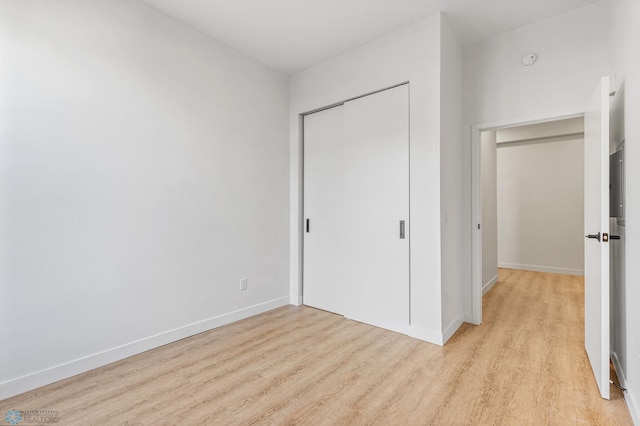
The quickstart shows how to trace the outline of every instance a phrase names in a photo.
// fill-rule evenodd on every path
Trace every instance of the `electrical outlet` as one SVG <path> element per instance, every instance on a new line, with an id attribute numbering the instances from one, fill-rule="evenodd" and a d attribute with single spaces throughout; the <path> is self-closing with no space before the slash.
<path id="1" fill-rule="evenodd" d="M 248 280 L 246 278 L 242 278 L 241 280 L 240 278 L 240 290 L 243 291 L 247 289 Z"/>

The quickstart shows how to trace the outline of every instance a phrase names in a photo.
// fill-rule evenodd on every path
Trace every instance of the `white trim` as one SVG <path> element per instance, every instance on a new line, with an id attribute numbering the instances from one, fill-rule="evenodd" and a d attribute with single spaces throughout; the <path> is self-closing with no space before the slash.
<path id="1" fill-rule="evenodd" d="M 517 146 L 531 144 L 536 144 L 553 142 L 557 142 L 569 140 L 573 140 L 577 138 L 584 138 L 584 132 L 571 132 L 573 133 L 560 134 L 552 136 L 548 136 L 529 138 L 511 140 L 497 141 L 496 144 L 497 147 L 506 146 Z"/>
<path id="2" fill-rule="evenodd" d="M 633 422 L 635 426 L 640 426 L 640 404 L 638 404 L 638 400 L 630 388 L 627 388 L 627 392 L 624 393 L 624 397 L 631 416 Z"/>
<path id="3" fill-rule="evenodd" d="M 290 131 L 290 212 L 289 216 L 290 220 L 290 251 L 289 255 L 290 259 L 290 304 L 298 306 L 301 304 L 303 295 L 302 289 L 303 273 L 303 224 L 304 220 L 303 191 L 304 184 L 303 179 L 303 165 L 304 163 L 303 150 L 304 121 L 302 112 L 291 117 L 291 122 L 297 121 L 297 126 Z"/>
<path id="4" fill-rule="evenodd" d="M 183 326 L 147 337 L 109 349 L 67 362 L 0 383 L 0 400 L 8 398 L 85 372 L 170 343 L 237 321 L 287 305 L 289 301 L 289 296 L 276 299 Z"/>
<path id="5" fill-rule="evenodd" d="M 449 326 L 445 329 L 442 337 L 443 345 L 452 337 L 462 324 L 464 321 L 464 314 L 461 314 L 451 322 Z"/>
<path id="6" fill-rule="evenodd" d="M 483 297 L 498 281 L 498 275 L 496 274 L 491 280 L 483 285 L 482 292 Z"/>
<path id="7" fill-rule="evenodd" d="M 460 315 L 449 324 L 443 332 L 414 325 L 409 325 L 406 335 L 426 342 L 442 346 L 452 337 L 470 314 L 467 312 Z"/>
<path id="8" fill-rule="evenodd" d="M 481 144 L 480 142 L 481 132 L 485 128 L 474 125 L 472 129 L 471 141 L 472 145 L 472 156 L 471 195 L 472 209 L 471 238 L 472 242 L 471 246 L 472 252 L 472 289 L 471 293 L 472 301 L 471 309 L 472 323 L 478 325 L 482 323 L 482 257 L 482 246 L 483 246 L 481 225 L 482 223 L 482 186 L 481 163 Z"/>
<path id="9" fill-rule="evenodd" d="M 627 383 L 626 377 L 622 368 L 618 357 L 615 351 L 611 353 L 611 357 L 616 373 L 618 377 L 620 386 L 628 389 L 627 392 L 623 392 L 626 404 L 629 410 L 634 425 L 640 425 L 640 407 L 635 401 L 637 400 L 633 395 L 630 389 L 627 388 Z"/>
<path id="10" fill-rule="evenodd" d="M 475 124 L 471 126 L 481 131 L 495 130 L 505 128 L 516 127 L 525 125 L 536 124 L 580 117 L 584 116 L 585 110 L 566 110 L 548 114 L 538 114 L 525 117 L 518 117 Z"/>
<path id="11" fill-rule="evenodd" d="M 407 335 L 409 336 L 423 341 L 441 346 L 444 344 L 443 338 L 443 334 L 438 330 L 429 329 L 422 327 L 414 325 L 409 325 L 409 327 Z"/>
<path id="12" fill-rule="evenodd" d="M 472 301 L 471 310 L 472 324 L 482 324 L 482 230 L 477 228 L 477 224 L 482 224 L 481 166 L 480 145 L 480 134 L 484 131 L 559 120 L 584 116 L 584 110 L 578 111 L 561 111 L 550 114 L 543 114 L 520 118 L 514 118 L 471 125 L 471 145 L 472 160 L 471 169 L 471 204 L 472 211 L 471 234 L 472 282 L 471 295 Z"/>
<path id="13" fill-rule="evenodd" d="M 584 275 L 584 269 L 567 268 L 555 267 L 539 265 L 519 264 L 509 263 L 503 262 L 499 262 L 498 265 L 499 268 L 524 270 L 531 271 L 551 273 L 582 276 Z"/>

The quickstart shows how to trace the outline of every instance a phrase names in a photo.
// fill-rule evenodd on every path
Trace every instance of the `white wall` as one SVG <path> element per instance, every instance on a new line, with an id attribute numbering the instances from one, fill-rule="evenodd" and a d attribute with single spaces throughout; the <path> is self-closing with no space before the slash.
<path id="1" fill-rule="evenodd" d="M 611 26 L 612 30 L 611 53 L 611 72 L 616 75 L 616 87 L 617 93 L 614 107 L 613 132 L 616 140 L 625 138 L 626 170 L 626 227 L 618 227 L 617 232 L 621 235 L 626 258 L 623 271 L 614 271 L 614 277 L 623 279 L 614 280 L 613 295 L 612 323 L 620 327 L 612 332 L 612 348 L 619 378 L 628 391 L 625 397 L 636 425 L 640 425 L 640 311 L 635 305 L 640 298 L 640 264 L 637 260 L 640 256 L 640 187 L 635 183 L 640 182 L 640 95 L 640 3 L 636 0 L 612 0 Z"/>
<path id="2" fill-rule="evenodd" d="M 291 164 L 291 303 L 300 303 L 301 289 L 300 270 L 301 193 L 302 187 L 300 114 L 387 87 L 408 81 L 410 85 L 410 171 L 411 227 L 410 231 L 411 255 L 411 326 L 413 335 L 432 342 L 443 343 L 441 298 L 440 185 L 440 107 L 440 65 L 441 15 L 434 15 L 419 22 L 292 76 L 290 80 Z"/>
<path id="3" fill-rule="evenodd" d="M 481 133 L 481 178 L 482 214 L 482 281 L 483 295 L 497 282 L 498 276 L 498 227 L 497 192 L 497 156 L 496 131 L 487 131 Z"/>
<path id="4" fill-rule="evenodd" d="M 497 144 L 497 171 L 498 267 L 567 274 L 582 275 L 584 271 L 584 163 L 583 138 L 575 136 Z"/>
<path id="5" fill-rule="evenodd" d="M 607 3 L 599 2 L 588 6 L 504 33 L 479 44 L 465 46 L 465 118 L 470 123 L 482 123 L 513 118 L 527 117 L 558 112 L 583 110 L 600 77 L 607 74 L 609 29 Z M 539 59 L 532 67 L 525 67 L 520 64 L 521 57 L 528 52 L 538 52 Z"/>
<path id="6" fill-rule="evenodd" d="M 463 49 L 457 37 L 451 29 L 446 20 L 441 19 L 440 77 L 441 81 L 440 102 L 440 127 L 441 137 L 440 152 L 441 156 L 440 167 L 440 183 L 442 286 L 442 313 L 443 341 L 447 341 L 465 320 L 470 321 L 471 314 L 464 311 L 464 302 L 466 295 L 463 270 L 460 266 L 460 260 L 464 258 L 465 251 L 464 242 L 465 230 L 468 225 L 464 220 L 463 209 L 463 193 L 464 189 L 463 168 L 464 137 L 462 131 L 462 112 L 463 94 L 462 90 L 463 68 Z"/>
<path id="7" fill-rule="evenodd" d="M 0 399 L 245 316 L 288 303 L 288 78 L 237 53 L 138 2 L 64 0 L 0 1 L 0 301 Z M 240 293 L 238 279 L 248 277 L 249 289 Z"/>
<path id="8" fill-rule="evenodd" d="M 470 129 L 472 124 L 526 121 L 530 119 L 583 112 L 588 101 L 600 78 L 608 73 L 608 42 L 609 38 L 608 5 L 602 1 L 588 6 L 504 33 L 479 44 L 465 46 L 464 52 L 465 68 L 464 82 L 465 100 L 464 120 L 466 129 Z M 465 168 L 466 194 L 466 222 L 471 224 L 471 166 Z M 524 54 L 532 51 L 537 52 L 540 58 L 536 64 L 528 68 L 521 65 L 520 60 Z M 467 255 L 465 272 L 466 282 L 471 286 L 472 263 L 470 249 Z M 469 130 L 464 160 L 467 164 L 471 163 L 471 133 Z M 465 246 L 471 247 L 471 231 L 466 236 Z M 471 304 L 470 296 L 466 303 Z"/>

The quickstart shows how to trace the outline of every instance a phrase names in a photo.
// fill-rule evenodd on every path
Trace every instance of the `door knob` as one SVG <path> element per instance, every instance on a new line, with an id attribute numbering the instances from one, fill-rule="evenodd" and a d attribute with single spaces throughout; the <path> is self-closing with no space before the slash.
<path id="1" fill-rule="evenodd" d="M 599 242 L 601 239 L 600 235 L 601 236 L 600 232 L 596 233 L 598 234 L 590 234 L 585 236 L 585 238 L 593 239 L 597 239 Z"/>

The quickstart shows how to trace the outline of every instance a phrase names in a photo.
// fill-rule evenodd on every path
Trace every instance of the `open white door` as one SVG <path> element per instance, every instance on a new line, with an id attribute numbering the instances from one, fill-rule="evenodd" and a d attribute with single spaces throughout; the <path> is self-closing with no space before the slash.
<path id="1" fill-rule="evenodd" d="M 585 116 L 585 138 L 584 155 L 585 166 L 584 221 L 586 238 L 585 245 L 585 346 L 602 398 L 609 399 L 609 358 L 610 354 L 609 350 L 609 78 L 604 76 L 594 94 Z"/>

